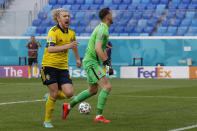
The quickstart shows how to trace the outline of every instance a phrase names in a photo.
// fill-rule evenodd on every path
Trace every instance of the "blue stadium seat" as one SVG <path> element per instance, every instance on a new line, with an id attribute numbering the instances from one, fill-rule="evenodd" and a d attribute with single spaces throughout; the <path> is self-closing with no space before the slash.
<path id="1" fill-rule="evenodd" d="M 109 33 L 114 32 L 114 27 L 112 26 L 110 26 L 109 31 Z"/>
<path id="2" fill-rule="evenodd" d="M 188 10 L 196 10 L 197 8 L 197 4 L 191 4 L 188 6 Z"/>
<path id="3" fill-rule="evenodd" d="M 104 0 L 104 5 L 111 6 L 113 4 L 112 1 L 113 0 Z"/>
<path id="4" fill-rule="evenodd" d="M 139 36 L 149 36 L 149 33 L 140 33 Z"/>
<path id="5" fill-rule="evenodd" d="M 150 0 L 141 0 L 141 4 L 146 5 L 150 4 Z"/>
<path id="6" fill-rule="evenodd" d="M 187 33 L 183 36 L 196 36 L 196 33 Z"/>
<path id="7" fill-rule="evenodd" d="M 93 11 L 89 12 L 85 12 L 84 19 L 90 20 L 93 19 L 94 15 L 95 17 L 96 12 L 91 12 Z"/>
<path id="8" fill-rule="evenodd" d="M 128 22 L 127 26 L 133 26 L 133 27 L 137 26 L 138 20 L 134 19 L 132 19 Z"/>
<path id="9" fill-rule="evenodd" d="M 163 20 L 161 23 L 161 24 L 163 27 L 167 27 L 170 23 L 169 20 Z"/>
<path id="10" fill-rule="evenodd" d="M 74 27 L 79 25 L 79 20 L 71 20 L 73 21 L 69 24 L 72 26 L 74 26 Z"/>
<path id="11" fill-rule="evenodd" d="M 158 6 L 157 4 L 156 12 L 159 12 L 164 13 L 165 11 L 166 5 L 164 4 L 159 4 Z"/>
<path id="12" fill-rule="evenodd" d="M 182 3 L 185 4 L 190 4 L 191 0 L 182 0 Z"/>
<path id="13" fill-rule="evenodd" d="M 92 5 L 94 2 L 94 0 L 85 0 L 85 4 Z"/>
<path id="14" fill-rule="evenodd" d="M 129 33 L 130 36 L 139 36 L 141 34 L 139 33 Z"/>
<path id="15" fill-rule="evenodd" d="M 72 5 L 71 8 L 71 10 L 79 10 L 81 5 Z"/>
<path id="16" fill-rule="evenodd" d="M 119 5 L 119 10 L 127 10 L 128 6 L 126 5 Z"/>
<path id="17" fill-rule="evenodd" d="M 57 0 L 50 0 L 48 1 L 49 5 L 56 5 L 57 4 Z"/>
<path id="18" fill-rule="evenodd" d="M 75 4 L 75 0 L 67 0 L 67 4 L 70 5 L 74 5 Z"/>
<path id="19" fill-rule="evenodd" d="M 76 0 L 76 4 L 80 4 L 81 5 L 85 3 L 85 0 Z"/>
<path id="20" fill-rule="evenodd" d="M 197 33 L 197 27 L 189 27 L 188 33 Z"/>
<path id="21" fill-rule="evenodd" d="M 183 35 L 186 34 L 188 27 L 178 27 L 177 34 L 177 35 L 181 36 L 185 36 Z"/>
<path id="22" fill-rule="evenodd" d="M 145 19 L 151 19 L 152 15 L 152 11 L 145 11 L 143 14 L 142 18 Z"/>
<path id="23" fill-rule="evenodd" d="M 131 4 L 131 0 L 122 0 L 122 4 L 127 4 L 127 5 Z"/>
<path id="24" fill-rule="evenodd" d="M 68 10 L 72 9 L 71 8 L 71 5 L 63 5 L 62 8 Z"/>
<path id="25" fill-rule="evenodd" d="M 41 19 L 34 19 L 32 23 L 33 26 L 38 26 L 36 27 L 40 26 L 41 22 Z"/>
<path id="26" fill-rule="evenodd" d="M 129 36 L 129 34 L 127 33 L 119 33 L 119 36 Z"/>
<path id="27" fill-rule="evenodd" d="M 84 19 L 83 21 L 79 21 L 79 25 L 82 26 L 87 26 L 89 24 L 90 20 L 88 19 Z"/>
<path id="28" fill-rule="evenodd" d="M 140 4 L 137 6 L 137 10 L 142 11 L 146 10 L 146 5 L 142 4 Z"/>
<path id="29" fill-rule="evenodd" d="M 83 26 L 79 26 L 81 27 L 76 27 L 75 31 L 77 32 L 75 33 L 84 33 L 85 27 Z"/>
<path id="30" fill-rule="evenodd" d="M 80 36 L 90 36 L 92 34 L 90 33 L 80 33 Z"/>
<path id="31" fill-rule="evenodd" d="M 132 0 L 132 4 L 136 4 L 137 5 L 141 3 L 141 0 Z"/>
<path id="32" fill-rule="evenodd" d="M 186 4 L 180 4 L 178 7 L 178 9 L 182 10 L 186 10 L 188 7 L 188 5 Z"/>
<path id="33" fill-rule="evenodd" d="M 158 22 L 158 19 L 154 18 L 150 18 L 152 19 L 148 20 L 147 25 L 149 26 L 156 27 Z"/>
<path id="34" fill-rule="evenodd" d="M 65 5 L 66 4 L 66 0 L 57 0 L 57 4 L 61 5 Z"/>
<path id="35" fill-rule="evenodd" d="M 134 12 L 129 11 L 124 13 L 122 18 L 124 19 L 128 19 L 128 20 L 132 17 L 133 13 Z"/>
<path id="36" fill-rule="evenodd" d="M 156 36 L 163 36 L 165 34 L 163 33 L 156 33 L 152 35 Z"/>
<path id="37" fill-rule="evenodd" d="M 157 11 L 153 13 L 152 17 L 156 19 L 161 20 L 162 18 L 162 12 L 157 12 Z"/>
<path id="38" fill-rule="evenodd" d="M 169 4 L 169 0 L 160 0 L 160 4 L 163 4 L 168 5 Z"/>
<path id="39" fill-rule="evenodd" d="M 47 19 L 46 19 L 42 21 L 41 26 L 43 27 L 47 27 L 51 25 L 51 20 Z"/>
<path id="40" fill-rule="evenodd" d="M 160 3 L 160 0 L 151 0 L 152 2 L 150 3 L 157 5 Z"/>
<path id="41" fill-rule="evenodd" d="M 187 11 L 185 17 L 186 18 L 188 18 L 193 19 L 195 16 L 195 11 Z"/>
<path id="42" fill-rule="evenodd" d="M 193 27 L 197 27 L 197 21 L 196 20 L 192 20 L 191 26 Z"/>
<path id="43" fill-rule="evenodd" d="M 156 5 L 152 4 L 148 4 L 150 5 L 147 5 L 147 10 L 155 10 L 156 9 Z"/>
<path id="44" fill-rule="evenodd" d="M 197 0 L 192 0 L 192 4 L 197 4 Z"/>
<path id="45" fill-rule="evenodd" d="M 123 0 L 113 0 L 113 4 L 117 4 L 120 5 L 122 1 Z"/>
<path id="46" fill-rule="evenodd" d="M 157 29 L 157 33 L 163 34 L 167 32 L 167 27 L 160 27 Z"/>
<path id="47" fill-rule="evenodd" d="M 137 7 L 137 5 L 135 4 L 133 5 L 129 5 L 128 8 L 129 11 L 136 11 Z"/>
<path id="48" fill-rule="evenodd" d="M 53 5 L 52 9 L 53 7 L 53 9 L 57 9 L 62 7 L 62 5 L 55 4 L 57 5 Z"/>
<path id="49" fill-rule="evenodd" d="M 117 10 L 118 9 L 118 5 L 111 5 L 110 8 L 112 10 Z"/>
<path id="50" fill-rule="evenodd" d="M 172 4 L 177 5 L 179 5 L 181 1 L 182 0 L 172 0 Z"/>
<path id="51" fill-rule="evenodd" d="M 171 10 L 175 11 L 178 7 L 178 5 L 174 4 L 172 4 L 168 6 L 168 10 L 171 11 Z"/>
<path id="52" fill-rule="evenodd" d="M 38 18 L 42 20 L 43 20 L 47 18 L 47 13 L 43 12 L 39 12 L 38 14 Z"/>
<path id="53" fill-rule="evenodd" d="M 89 9 L 90 10 L 98 10 L 99 9 L 99 5 L 91 5 Z"/>
<path id="54" fill-rule="evenodd" d="M 91 33 L 93 30 L 94 29 L 90 26 L 87 26 L 85 29 L 86 34 L 87 33 Z"/>
<path id="55" fill-rule="evenodd" d="M 90 5 L 81 5 L 81 8 L 79 9 L 84 10 L 89 10 Z"/>
<path id="56" fill-rule="evenodd" d="M 81 11 L 80 12 L 76 12 L 75 19 L 78 20 L 82 20 L 84 18 L 85 12 Z"/>
<path id="57" fill-rule="evenodd" d="M 139 26 L 138 26 L 134 28 L 134 33 L 143 33 L 144 28 Z"/>
<path id="58" fill-rule="evenodd" d="M 115 28 L 114 31 L 116 33 L 122 33 L 124 31 L 124 27 L 123 26 L 119 26 Z"/>
<path id="59" fill-rule="evenodd" d="M 47 5 L 43 7 L 43 12 L 47 13 L 51 11 L 52 7 L 52 5 Z"/>
<path id="60" fill-rule="evenodd" d="M 99 4 L 99 5 L 103 4 L 103 0 L 94 0 L 94 4 Z"/>
<path id="61" fill-rule="evenodd" d="M 124 32 L 127 33 L 132 33 L 134 28 L 135 27 L 129 26 L 125 28 L 124 27 Z"/>
<path id="62" fill-rule="evenodd" d="M 184 19 L 185 15 L 185 11 L 177 11 L 176 14 L 176 18 L 179 19 Z"/>
<path id="63" fill-rule="evenodd" d="M 45 34 L 46 32 L 46 27 L 40 27 L 40 26 L 36 28 L 36 33 L 41 34 Z"/>
<path id="64" fill-rule="evenodd" d="M 154 31 L 154 27 L 150 26 L 148 26 L 144 28 L 144 33 L 149 33 L 147 34 L 152 35 L 153 31 Z"/>
<path id="65" fill-rule="evenodd" d="M 180 27 L 189 27 L 191 23 L 192 20 L 190 19 L 186 19 L 182 20 L 182 21 L 180 25 Z"/>
<path id="66" fill-rule="evenodd" d="M 142 12 L 134 12 L 133 17 L 135 19 L 141 19 L 142 15 Z"/>
<path id="67" fill-rule="evenodd" d="M 173 35 L 175 35 L 177 31 L 177 27 L 173 27 L 169 26 L 167 30 L 167 33 L 173 33 Z"/>
<path id="68" fill-rule="evenodd" d="M 164 36 L 174 36 L 176 34 L 170 33 L 164 33 Z"/>
<path id="69" fill-rule="evenodd" d="M 36 26 L 31 26 L 27 27 L 27 33 L 32 34 L 36 34 Z"/>
<path id="70" fill-rule="evenodd" d="M 179 19 L 170 19 L 170 25 L 168 26 L 172 26 L 177 27 L 181 24 L 181 20 Z"/>
<path id="71" fill-rule="evenodd" d="M 175 17 L 176 12 L 172 11 L 169 11 L 166 15 L 166 19 L 176 18 Z"/>
<path id="72" fill-rule="evenodd" d="M 110 33 L 110 36 L 119 36 L 119 33 Z"/>
<path id="73" fill-rule="evenodd" d="M 55 23 L 52 19 L 51 24 L 50 26 L 54 26 L 58 24 L 56 23 Z"/>
<path id="74" fill-rule="evenodd" d="M 143 19 L 140 19 L 138 22 L 138 26 L 145 27 L 147 26 L 147 20 Z"/>

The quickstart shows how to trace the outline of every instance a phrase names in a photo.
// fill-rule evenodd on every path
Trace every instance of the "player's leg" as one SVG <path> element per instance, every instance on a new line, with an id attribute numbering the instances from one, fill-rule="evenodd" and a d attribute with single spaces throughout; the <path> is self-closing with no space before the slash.
<path id="1" fill-rule="evenodd" d="M 32 60 L 31 58 L 28 58 L 28 78 L 31 78 L 31 72 Z"/>
<path id="2" fill-rule="evenodd" d="M 41 73 L 41 77 L 44 85 L 48 85 L 47 86 L 49 90 L 49 95 L 46 102 L 46 109 L 45 116 L 44 127 L 48 128 L 52 128 L 54 126 L 51 123 L 51 119 L 54 108 L 55 102 L 58 97 L 58 90 L 57 73 L 57 69 L 49 67 L 42 67 Z"/>
<path id="3" fill-rule="evenodd" d="M 34 63 L 34 73 L 35 77 L 38 77 L 37 72 L 38 68 L 37 65 L 38 61 L 37 63 L 37 58 L 35 58 Z"/>
<path id="4" fill-rule="evenodd" d="M 102 88 L 102 90 L 101 90 L 99 95 L 98 98 L 97 111 L 97 115 L 95 119 L 93 120 L 96 122 L 105 122 L 103 123 L 112 122 L 110 121 L 105 119 L 102 115 L 104 107 L 106 103 L 107 99 L 108 96 L 110 91 L 111 91 L 111 86 L 109 81 L 106 77 L 105 75 L 103 78 L 102 76 L 101 80 L 100 78 L 98 82 L 99 86 L 103 87 Z"/>

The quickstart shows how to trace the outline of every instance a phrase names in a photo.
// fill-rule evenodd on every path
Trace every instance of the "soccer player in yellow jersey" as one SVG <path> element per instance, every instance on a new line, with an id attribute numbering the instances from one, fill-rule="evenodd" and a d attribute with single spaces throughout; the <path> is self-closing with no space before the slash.
<path id="1" fill-rule="evenodd" d="M 68 57 L 69 49 L 72 49 L 76 59 L 77 65 L 80 68 L 82 65 L 79 56 L 77 47 L 79 43 L 76 40 L 75 36 L 75 32 L 69 28 L 70 20 L 70 16 L 68 11 L 61 8 L 52 11 L 53 15 L 53 19 L 57 24 L 49 30 L 47 40 L 47 44 L 44 52 L 42 64 L 41 76 L 43 83 L 44 84 L 48 86 L 49 91 L 49 95 L 47 99 L 46 106 L 46 112 L 45 116 L 44 127 L 49 128 L 53 128 L 53 126 L 51 123 L 51 118 L 54 108 L 55 101 L 58 99 L 62 99 L 69 98 L 73 96 L 74 90 L 72 85 L 72 81 L 70 78 L 68 68 Z"/>

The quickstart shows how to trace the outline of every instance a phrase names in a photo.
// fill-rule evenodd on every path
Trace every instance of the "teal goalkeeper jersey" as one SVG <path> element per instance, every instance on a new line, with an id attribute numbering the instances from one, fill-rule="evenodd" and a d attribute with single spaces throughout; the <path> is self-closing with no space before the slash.
<path id="1" fill-rule="evenodd" d="M 91 60 L 92 61 L 96 61 L 100 64 L 101 64 L 101 60 L 97 55 L 95 49 L 95 43 L 98 42 L 102 42 L 103 44 L 102 46 L 103 52 L 106 48 L 106 46 L 108 42 L 109 38 L 109 31 L 108 31 L 109 29 L 107 25 L 101 22 L 94 30 L 92 34 L 91 35 L 85 55 L 84 60 L 85 61 Z"/>

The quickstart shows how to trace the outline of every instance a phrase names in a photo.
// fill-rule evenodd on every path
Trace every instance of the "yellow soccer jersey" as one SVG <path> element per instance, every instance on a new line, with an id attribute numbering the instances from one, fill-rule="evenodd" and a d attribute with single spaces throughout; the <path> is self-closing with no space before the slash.
<path id="1" fill-rule="evenodd" d="M 68 69 L 68 59 L 69 49 L 66 50 L 61 52 L 53 53 L 49 53 L 48 50 L 48 46 L 60 46 L 64 45 L 69 44 L 77 39 L 75 37 L 75 33 L 74 31 L 70 29 L 66 30 L 60 29 L 62 28 L 58 25 L 57 25 L 53 27 L 49 30 L 49 31 L 47 39 L 47 44 L 44 53 L 43 57 L 42 66 L 55 67 L 53 68 L 64 69 Z"/>

